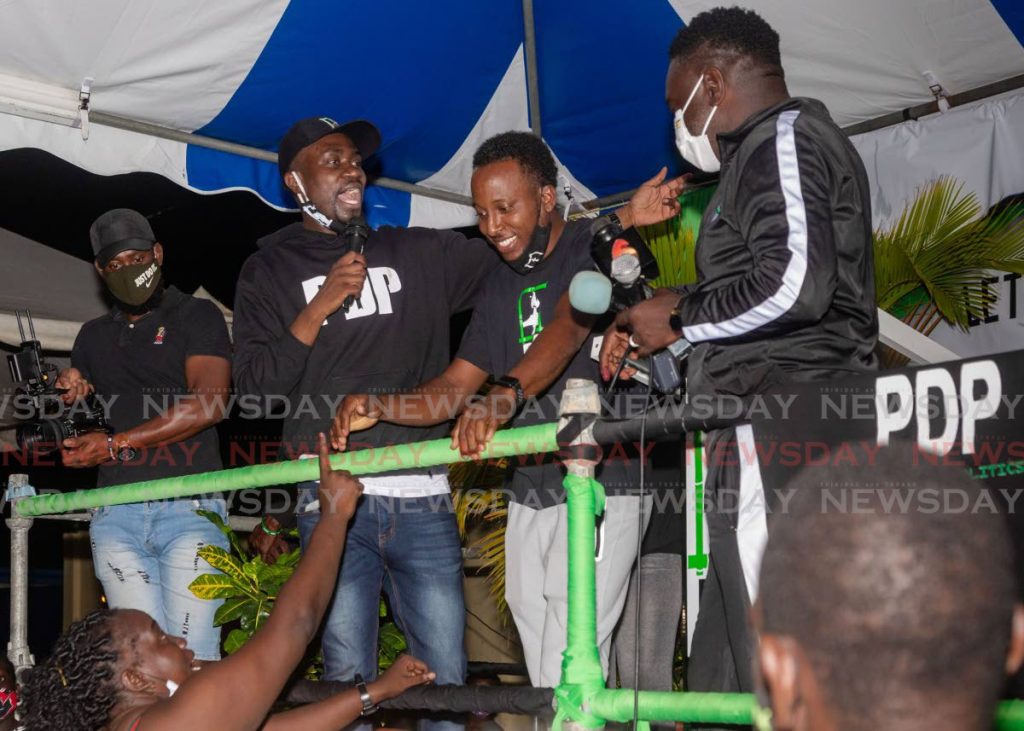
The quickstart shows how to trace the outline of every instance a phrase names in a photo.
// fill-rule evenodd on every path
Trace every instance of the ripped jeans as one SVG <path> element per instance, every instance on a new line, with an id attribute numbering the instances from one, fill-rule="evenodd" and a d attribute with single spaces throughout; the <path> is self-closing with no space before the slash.
<path id="1" fill-rule="evenodd" d="M 104 507 L 94 513 L 90 530 L 93 557 L 96 574 L 102 584 L 109 607 L 135 609 L 147 612 L 169 635 L 184 637 L 199 660 L 215 660 L 220 658 L 220 628 L 213 626 L 214 616 L 223 600 L 200 600 L 187 587 L 197 576 L 214 571 L 205 560 L 198 558 L 197 550 L 206 545 L 215 545 L 228 549 L 228 538 L 212 523 L 194 512 L 199 509 L 215 512 L 226 519 L 226 507 L 223 499 L 180 499 Z"/>

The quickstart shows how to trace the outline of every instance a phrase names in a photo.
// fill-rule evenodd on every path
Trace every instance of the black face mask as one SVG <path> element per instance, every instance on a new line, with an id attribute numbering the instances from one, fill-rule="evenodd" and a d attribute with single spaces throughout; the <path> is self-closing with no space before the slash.
<path id="1" fill-rule="evenodd" d="M 129 304 L 119 299 L 115 296 L 114 298 L 116 307 L 125 314 L 133 316 L 140 316 L 157 309 L 160 305 L 166 289 L 162 276 L 161 279 L 156 283 L 153 294 L 144 303 L 137 305 Z"/>
<path id="2" fill-rule="evenodd" d="M 520 275 L 526 275 L 541 269 L 545 261 L 545 253 L 547 249 L 552 226 L 542 226 L 538 223 L 526 247 L 520 256 L 515 261 L 505 261 L 509 266 Z"/>

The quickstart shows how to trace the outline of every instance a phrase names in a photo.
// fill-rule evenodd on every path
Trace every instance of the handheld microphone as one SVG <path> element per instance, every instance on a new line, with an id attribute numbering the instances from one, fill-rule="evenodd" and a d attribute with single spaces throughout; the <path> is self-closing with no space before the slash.
<path id="1" fill-rule="evenodd" d="M 370 232 L 370 230 L 365 220 L 362 216 L 357 216 L 349 221 L 345 226 L 341 234 L 343 245 L 347 251 L 354 251 L 362 255 L 364 250 L 365 244 Z M 347 312 L 352 305 L 356 300 L 355 295 L 348 295 L 344 301 L 341 308 L 343 312 Z"/>
<path id="2" fill-rule="evenodd" d="M 612 301 L 612 282 L 601 273 L 594 271 L 580 271 L 572 278 L 569 289 L 569 297 L 572 307 L 581 312 L 596 315 L 601 315 L 608 311 Z"/>
<path id="3" fill-rule="evenodd" d="M 664 349 L 646 358 L 638 360 L 627 358 L 625 363 L 637 371 L 633 378 L 644 384 L 652 383 L 654 388 L 663 394 L 677 391 L 683 384 L 683 374 L 679 362 L 688 355 L 692 345 L 682 337 Z M 621 310 L 630 307 L 618 297 L 613 297 L 613 285 L 611 280 L 597 271 L 581 271 L 574 276 L 570 284 L 569 297 L 572 307 L 581 312 L 594 315 L 602 315 L 610 309 Z M 645 292 L 638 287 L 641 299 L 646 299 Z M 596 360 L 598 356 L 591 355 Z"/>
<path id="4" fill-rule="evenodd" d="M 645 279 L 656 279 L 659 275 L 658 264 L 653 254 L 635 228 L 623 229 L 607 215 L 594 220 L 590 226 L 592 235 L 591 254 L 600 271 L 610 275 L 612 259 L 617 255 L 612 251 L 620 240 L 624 243 L 620 247 L 628 247 L 632 249 L 640 268 L 640 274 Z"/>
<path id="5" fill-rule="evenodd" d="M 650 297 L 652 293 L 641 279 L 642 273 L 642 268 L 637 251 L 627 240 L 619 238 L 612 244 L 610 270 L 611 279 L 618 285 L 618 299 L 624 309 L 634 305 Z"/>

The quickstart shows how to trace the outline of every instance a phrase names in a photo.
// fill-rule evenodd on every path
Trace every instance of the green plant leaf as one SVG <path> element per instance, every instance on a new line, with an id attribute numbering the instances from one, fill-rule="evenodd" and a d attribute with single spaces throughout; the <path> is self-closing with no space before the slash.
<path id="1" fill-rule="evenodd" d="M 233 550 L 238 557 L 244 561 L 249 559 L 250 555 L 244 546 L 238 535 L 225 522 L 217 513 L 210 511 L 199 509 L 195 513 L 205 518 L 217 526 L 220 531 L 228 538 Z"/>
<path id="2" fill-rule="evenodd" d="M 681 209 L 679 215 L 662 223 L 640 228 L 640 233 L 653 253 L 659 265 L 659 276 L 650 283 L 655 287 L 669 287 L 696 281 L 695 250 L 701 219 L 716 190 L 716 184 L 688 189 L 679 197 Z"/>
<path id="3" fill-rule="evenodd" d="M 407 643 L 405 637 L 394 623 L 388 622 L 379 629 L 379 654 L 378 658 L 379 670 L 382 672 L 392 665 L 397 658 L 407 649 Z"/>
<path id="4" fill-rule="evenodd" d="M 928 334 L 939 321 L 937 315 L 961 329 L 967 329 L 971 317 L 980 318 L 997 303 L 998 291 L 984 285 L 983 280 L 993 270 L 1024 272 L 1024 208 L 1012 205 L 995 214 L 981 218 L 981 207 L 975 195 L 964 193 L 962 184 L 949 177 L 941 177 L 920 189 L 892 227 L 875 233 L 874 246 L 876 293 L 879 307 L 896 314 L 913 327 Z M 919 287 L 927 293 L 927 303 L 919 303 L 907 310 L 901 307 Z"/>
<path id="5" fill-rule="evenodd" d="M 242 563 L 239 559 L 218 546 L 207 545 L 198 550 L 198 555 L 205 560 L 215 569 L 219 570 L 233 579 L 238 583 L 244 585 L 248 584 L 254 589 L 256 588 L 254 579 L 247 576 Z"/>
<path id="6" fill-rule="evenodd" d="M 228 635 L 224 643 L 224 652 L 229 655 L 233 654 L 243 646 L 249 639 L 251 635 L 239 629 L 233 629 Z"/>
<path id="7" fill-rule="evenodd" d="M 226 599 L 225 601 L 217 611 L 215 615 L 214 622 L 214 626 L 221 626 L 240 618 L 246 610 L 247 606 L 255 601 L 248 596 L 234 596 Z"/>
<path id="8" fill-rule="evenodd" d="M 233 597 L 246 592 L 230 577 L 221 573 L 201 574 L 189 584 L 190 591 L 198 598 L 208 600 Z"/>
<path id="9" fill-rule="evenodd" d="M 298 563 L 301 558 L 301 548 L 296 548 L 291 551 L 280 556 L 274 565 L 277 566 L 290 567 L 294 568 Z"/>

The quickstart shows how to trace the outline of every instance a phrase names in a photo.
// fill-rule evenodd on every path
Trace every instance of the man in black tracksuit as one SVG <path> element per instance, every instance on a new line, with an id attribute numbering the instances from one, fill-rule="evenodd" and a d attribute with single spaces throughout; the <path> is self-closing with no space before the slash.
<path id="1" fill-rule="evenodd" d="M 349 393 L 390 393 L 411 388 L 443 371 L 449 361 L 449 323 L 452 313 L 470 308 L 478 286 L 499 261 L 487 243 L 447 231 L 386 227 L 368 233 L 364 252 L 349 251 L 344 225 L 360 215 L 366 178 L 361 163 L 379 147 L 380 133 L 368 122 L 337 123 L 323 116 L 297 122 L 282 141 L 278 158 L 282 178 L 304 209 L 303 223 L 286 227 L 261 241 L 260 250 L 245 263 L 238 283 L 234 315 L 235 358 L 234 379 L 239 393 L 277 396 L 286 409 L 283 436 L 291 457 L 315 453 L 318 433 L 329 430 L 336 405 Z M 376 676 L 380 592 L 384 588 L 412 653 L 427 662 L 440 683 L 462 684 L 465 670 L 461 545 L 450 500 L 446 468 L 424 469 L 396 463 L 394 471 L 363 478 L 364 494 L 349 528 L 339 581 L 324 630 L 323 647 L 327 679 L 352 681 L 358 674 L 368 681 Z M 382 424 L 359 435 L 356 450 L 435 439 L 445 432 L 444 426 L 422 428 Z M 320 514 L 300 510 L 316 497 L 316 483 L 299 484 L 299 532 L 305 542 Z M 277 559 L 279 523 L 268 518 L 253 534 L 264 558 Z"/>
<path id="2" fill-rule="evenodd" d="M 819 101 L 789 97 L 783 77 L 777 33 L 755 13 L 738 8 L 717 8 L 695 16 L 673 41 L 666 84 L 667 100 L 676 117 L 676 143 L 685 160 L 707 172 L 720 171 L 719 186 L 704 215 L 696 248 L 697 284 L 658 296 L 621 314 L 602 351 L 604 369 L 611 369 L 629 346 L 629 334 L 642 356 L 683 337 L 695 346 L 687 365 L 688 397 L 757 395 L 787 382 L 837 379 L 874 369 L 877 332 L 868 183 L 861 159 Z M 753 691 L 751 652 L 754 640 L 748 621 L 749 606 L 756 597 L 760 560 L 767 537 L 766 503 L 773 495 L 762 482 L 750 425 L 712 432 L 707 438 L 706 510 L 711 543 L 711 569 L 703 590 L 688 679 L 691 691 Z"/>

